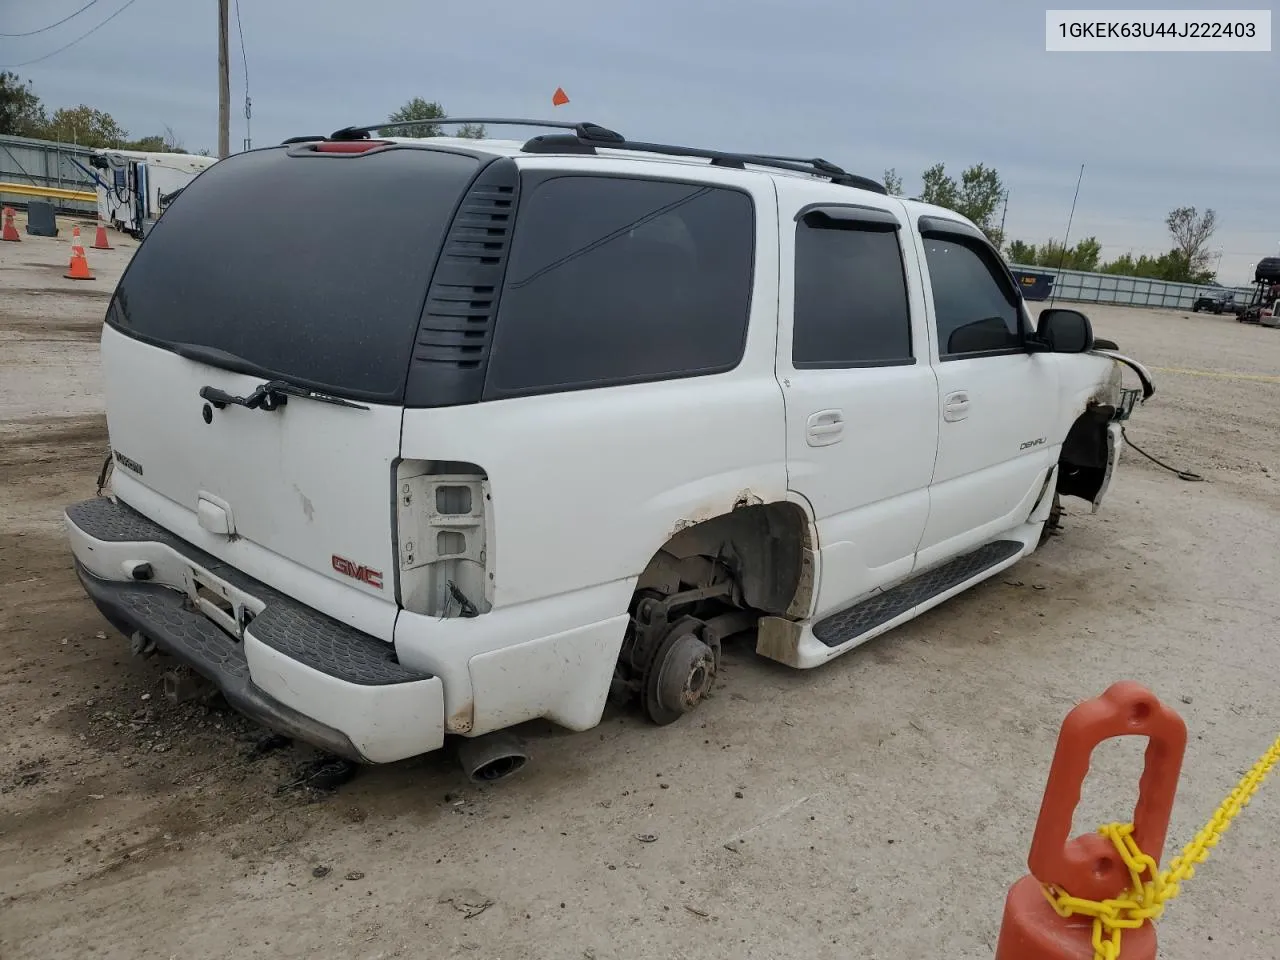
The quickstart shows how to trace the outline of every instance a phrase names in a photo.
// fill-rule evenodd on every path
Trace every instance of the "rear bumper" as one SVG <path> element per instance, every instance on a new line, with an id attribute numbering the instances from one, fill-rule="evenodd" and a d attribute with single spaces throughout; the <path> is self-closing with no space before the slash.
<path id="1" fill-rule="evenodd" d="M 234 708 L 268 727 L 350 759 L 367 762 L 388 762 L 439 749 L 444 738 L 444 698 L 440 678 L 401 666 L 391 646 L 291 600 L 178 538 L 121 503 L 101 498 L 74 505 L 65 514 L 80 583 L 105 617 L 128 636 L 137 631 L 214 683 Z M 149 565 L 150 579 L 139 582 L 131 573 L 141 564 Z M 226 630 L 211 619 L 220 616 Z"/>

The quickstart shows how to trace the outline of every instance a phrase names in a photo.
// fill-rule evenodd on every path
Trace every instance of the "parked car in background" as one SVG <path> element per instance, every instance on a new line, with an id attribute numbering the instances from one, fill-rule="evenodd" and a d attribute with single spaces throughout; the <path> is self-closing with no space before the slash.
<path id="1" fill-rule="evenodd" d="M 1234 292 L 1224 289 L 1214 289 L 1201 294 L 1195 301 L 1193 305 L 1193 312 L 1209 311 L 1216 314 L 1231 313 L 1237 313 L 1239 308 L 1236 302 Z"/>

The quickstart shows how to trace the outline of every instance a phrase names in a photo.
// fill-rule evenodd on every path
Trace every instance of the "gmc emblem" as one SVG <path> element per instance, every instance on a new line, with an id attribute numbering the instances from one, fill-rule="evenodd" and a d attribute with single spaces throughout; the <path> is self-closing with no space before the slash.
<path id="1" fill-rule="evenodd" d="M 383 573 L 363 565 L 357 565 L 352 561 L 337 555 L 333 555 L 331 561 L 333 569 L 339 573 L 364 583 L 379 590 L 383 589 Z"/>

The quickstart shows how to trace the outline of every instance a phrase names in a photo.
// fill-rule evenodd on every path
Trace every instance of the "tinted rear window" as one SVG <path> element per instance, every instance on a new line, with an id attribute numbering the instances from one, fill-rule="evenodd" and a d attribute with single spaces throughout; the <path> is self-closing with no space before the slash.
<path id="1" fill-rule="evenodd" d="M 431 273 L 455 208 L 480 163 L 472 157 L 415 149 L 396 149 L 355 156 L 288 156 L 283 148 L 236 155 L 209 168 L 188 187 L 153 228 L 122 279 L 109 321 L 125 331 L 160 344 L 189 344 L 224 352 L 261 372 L 339 394 L 375 401 L 396 402 L 402 398 L 410 354 Z"/>

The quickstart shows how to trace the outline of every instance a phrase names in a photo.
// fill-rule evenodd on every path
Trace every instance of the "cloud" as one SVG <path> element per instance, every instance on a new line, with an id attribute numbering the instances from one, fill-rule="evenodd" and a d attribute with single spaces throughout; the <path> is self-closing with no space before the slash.
<path id="1" fill-rule="evenodd" d="M 1188 204 L 1219 211 L 1223 276 L 1239 281 L 1257 256 L 1276 253 L 1280 234 L 1260 199 L 1272 195 L 1277 139 L 1271 125 L 1257 122 L 1274 109 L 1274 54 L 1051 54 L 1044 52 L 1044 9 L 1011 0 L 868 5 L 812 0 L 739 0 L 731 5 L 697 0 L 544 0 L 536 4 L 489 0 L 447 5 L 388 0 L 355 5 L 291 0 L 242 0 L 256 145 L 381 119 L 415 94 L 442 101 L 452 113 L 580 117 L 611 125 L 636 138 L 820 156 L 875 177 L 893 165 L 913 190 L 923 169 L 940 160 L 955 172 L 976 161 L 998 168 L 1009 187 L 1009 234 L 1035 242 L 1062 235 L 1081 162 L 1087 167 L 1072 235 L 1097 235 L 1108 252 L 1165 249 L 1167 211 Z M 171 125 L 191 149 L 216 146 L 216 24 L 213 6 L 141 0 L 81 44 L 21 72 L 51 107 L 90 102 L 109 112 L 136 137 Z M 105 0 L 68 23 L 37 37 L 4 40 L 0 63 L 36 57 L 78 36 L 125 1 Z M 7 32 L 34 28 L 72 12 L 80 0 L 48 0 L 2 17 Z M 232 145 L 237 149 L 245 135 L 243 69 L 232 19 Z M 557 84 L 566 88 L 572 103 L 553 111 L 549 99 Z"/>

